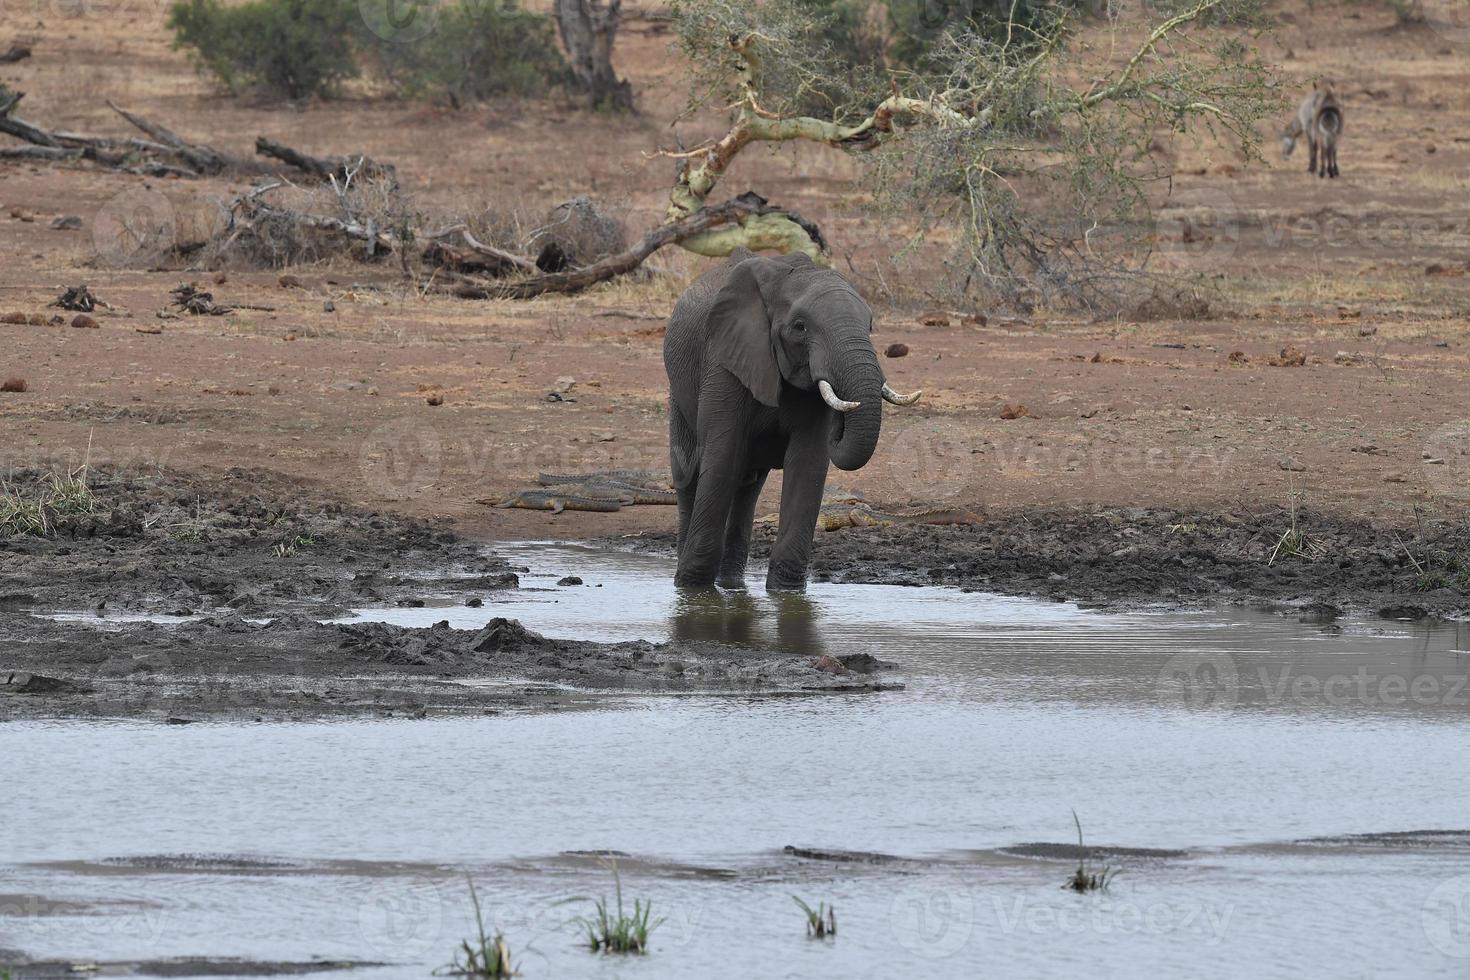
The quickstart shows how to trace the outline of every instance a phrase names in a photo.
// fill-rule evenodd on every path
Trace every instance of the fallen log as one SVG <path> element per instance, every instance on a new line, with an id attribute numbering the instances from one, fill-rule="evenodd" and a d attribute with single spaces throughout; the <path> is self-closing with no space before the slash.
<path id="1" fill-rule="evenodd" d="M 177 155 L 201 175 L 219 174 L 227 170 L 241 170 L 250 169 L 250 163 L 229 156 L 208 145 L 188 142 L 164 126 L 125 110 L 109 100 L 106 104 L 131 124 L 154 140 L 158 146 Z"/>
<path id="2" fill-rule="evenodd" d="M 479 242 L 467 229 L 460 225 L 433 234 L 424 251 L 424 258 L 428 261 L 460 273 L 500 276 L 517 272 L 528 275 L 537 275 L 540 269 L 529 259 Z M 462 240 L 463 248 L 444 240 L 456 234 Z"/>
<path id="3" fill-rule="evenodd" d="M 783 209 L 771 206 L 757 195 L 748 192 L 716 206 L 704 208 L 676 221 L 668 222 L 653 229 L 630 248 L 583 267 L 505 283 L 463 282 L 453 288 L 454 295 L 468 299 L 485 299 L 496 298 L 525 299 L 549 293 L 572 293 L 632 271 L 660 248 L 724 225 L 741 224 L 753 217 L 769 214 L 791 215 Z"/>
<path id="4" fill-rule="evenodd" d="M 397 188 L 396 168 L 389 164 L 382 164 L 361 154 L 323 158 L 310 155 L 262 136 L 258 136 L 255 144 L 257 154 L 278 160 L 294 168 L 323 181 L 347 182 L 353 179 L 384 179 Z"/>

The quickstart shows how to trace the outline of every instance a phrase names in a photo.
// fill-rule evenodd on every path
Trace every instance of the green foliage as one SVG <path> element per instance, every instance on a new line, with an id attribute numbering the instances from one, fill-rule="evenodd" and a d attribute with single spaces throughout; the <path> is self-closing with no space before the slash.
<path id="1" fill-rule="evenodd" d="M 512 962 L 509 948 L 501 932 L 497 931 L 492 938 L 487 936 L 480 903 L 472 881 L 469 881 L 469 889 L 477 926 L 477 937 L 473 940 L 463 940 L 451 963 L 441 970 L 436 970 L 434 975 L 482 978 L 482 980 L 493 980 L 519 975 Z"/>
<path id="2" fill-rule="evenodd" d="M 233 91 L 247 85 L 290 100 L 331 95 L 342 81 L 359 74 L 353 40 L 362 22 L 352 0 L 253 0 L 234 6 L 224 6 L 217 0 L 175 0 L 167 24 L 175 32 L 175 46 L 191 48 L 197 64 Z"/>
<path id="3" fill-rule="evenodd" d="M 274 96 L 295 99 L 335 95 L 343 81 L 359 76 L 365 67 L 376 68 L 408 96 L 441 98 L 455 105 L 505 94 L 537 95 L 566 80 L 567 67 L 556 42 L 551 18 L 524 10 L 513 0 L 459 0 L 408 7 L 410 15 L 425 18 L 425 26 L 411 37 L 378 34 L 365 23 L 356 0 L 248 0 L 244 4 L 226 6 L 218 0 L 175 0 L 168 23 L 175 34 L 175 47 L 190 48 L 197 64 L 234 92 L 249 86 Z"/>
<path id="4" fill-rule="evenodd" d="M 631 914 L 625 914 L 620 875 L 615 862 L 610 864 L 615 883 L 615 909 L 610 909 L 605 898 L 595 899 L 595 915 L 576 919 L 586 932 L 588 944 L 592 952 L 646 954 L 649 935 L 664 919 L 651 920 L 651 901 L 636 900 Z"/>
<path id="5" fill-rule="evenodd" d="M 1104 865 L 1099 871 L 1093 871 L 1086 859 L 1086 852 L 1079 818 L 1073 809 L 1074 822 L 1077 830 L 1079 861 L 1077 868 L 1064 882 L 1063 889 L 1083 893 L 1108 890 L 1112 881 L 1118 873 L 1117 869 Z"/>
<path id="6" fill-rule="evenodd" d="M 384 72 L 410 96 L 442 99 L 454 106 L 503 95 L 537 96 L 569 80 L 569 70 L 557 42 L 552 21 L 544 15 L 524 10 L 512 1 L 466 0 L 434 10 L 435 28 L 429 37 L 413 43 L 380 42 L 374 53 Z"/>
<path id="7" fill-rule="evenodd" d="M 835 920 L 835 909 L 822 902 L 814 909 L 799 897 L 792 895 L 793 900 L 803 912 L 806 918 L 806 926 L 808 938 L 835 938 L 837 930 Z"/>

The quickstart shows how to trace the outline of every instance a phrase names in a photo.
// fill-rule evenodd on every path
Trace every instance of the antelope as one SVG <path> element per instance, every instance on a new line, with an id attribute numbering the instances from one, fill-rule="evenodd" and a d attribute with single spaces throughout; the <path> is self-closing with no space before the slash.
<path id="1" fill-rule="evenodd" d="M 1339 174 L 1337 162 L 1337 144 L 1343 130 L 1343 109 L 1330 82 L 1324 82 L 1304 99 L 1296 114 L 1281 135 L 1283 159 L 1290 159 L 1298 139 L 1305 135 L 1310 150 L 1308 173 L 1314 172 L 1320 177 L 1336 178 Z"/>

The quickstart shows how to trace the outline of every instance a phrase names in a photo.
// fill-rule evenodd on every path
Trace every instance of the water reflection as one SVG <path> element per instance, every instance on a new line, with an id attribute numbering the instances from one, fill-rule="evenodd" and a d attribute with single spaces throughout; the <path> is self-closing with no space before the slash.
<path id="1" fill-rule="evenodd" d="M 773 648 L 785 653 L 819 656 L 826 652 L 821 636 L 818 608 L 805 594 L 789 592 L 772 593 L 759 599 L 747 591 L 722 591 L 711 589 L 677 589 L 670 624 L 670 637 L 675 641 L 703 641 L 751 647 Z"/>

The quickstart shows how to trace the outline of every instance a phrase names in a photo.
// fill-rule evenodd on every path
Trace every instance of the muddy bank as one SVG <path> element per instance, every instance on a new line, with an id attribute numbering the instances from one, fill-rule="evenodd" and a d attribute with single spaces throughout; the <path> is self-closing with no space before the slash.
<path id="1" fill-rule="evenodd" d="M 670 644 L 557 640 L 497 617 L 480 629 L 450 629 L 447 620 L 421 629 L 375 623 L 323 624 L 357 606 L 480 607 L 492 592 L 518 588 L 517 570 L 486 548 L 421 521 L 345 506 L 267 472 L 232 470 L 212 478 L 164 471 L 144 474 L 105 470 L 87 475 L 91 500 L 81 509 L 60 503 L 48 473 L 20 473 L 11 478 L 12 498 L 48 502 L 45 533 L 16 534 L 0 539 L 0 719 L 35 717 L 143 718 L 181 723 L 214 718 L 271 719 L 358 716 L 422 717 L 441 713 L 563 709 L 599 703 L 611 692 L 807 693 L 882 687 L 871 674 L 882 666 L 868 658 L 850 668 L 798 652 L 768 653 L 693 638 Z M 138 615 L 180 617 L 171 621 L 138 621 Z"/>
<path id="2" fill-rule="evenodd" d="M 1289 605 L 1327 619 L 1350 609 L 1395 618 L 1470 618 L 1470 526 L 1429 519 L 1416 527 L 1394 528 L 1299 509 L 1294 520 L 1285 507 L 1258 511 L 1200 512 L 1150 508 L 1118 508 L 1093 511 L 1030 512 L 990 516 L 979 526 L 911 525 L 817 533 L 810 573 L 815 581 L 908 585 L 941 585 L 1012 595 L 1066 600 L 1103 608 L 1188 607 L 1212 603 Z M 673 535 L 651 533 L 603 542 L 614 547 L 673 553 Z M 758 524 L 751 555 L 767 559 L 775 532 Z"/>
<path id="3" fill-rule="evenodd" d="M 108 628 L 36 618 L 24 613 L 0 613 L 0 719 L 47 717 L 142 718 L 180 724 L 209 719 L 286 720 L 357 716 L 419 718 L 446 714 L 565 710 L 605 705 L 610 694 L 809 694 L 882 689 L 878 674 L 822 669 L 812 656 L 758 652 L 714 643 L 603 643 L 550 639 L 500 617 L 478 630 L 453 630 L 445 623 L 422 629 L 376 623 L 326 624 L 291 613 L 261 624 L 233 615 L 207 617 L 180 624 L 134 622 Z"/>
<path id="4" fill-rule="evenodd" d="M 46 509 L 46 533 L 0 537 L 0 609 L 28 608 L 178 615 L 228 609 L 245 616 L 269 616 L 291 611 L 335 616 L 354 606 L 421 604 L 427 599 L 473 600 L 478 594 L 517 586 L 516 571 L 488 551 L 426 521 L 347 506 L 267 471 L 234 469 L 211 475 L 102 469 L 85 474 L 92 500 L 89 505 Z M 8 476 L 13 494 L 26 502 L 44 503 L 53 497 L 52 473 L 25 471 Z"/>

